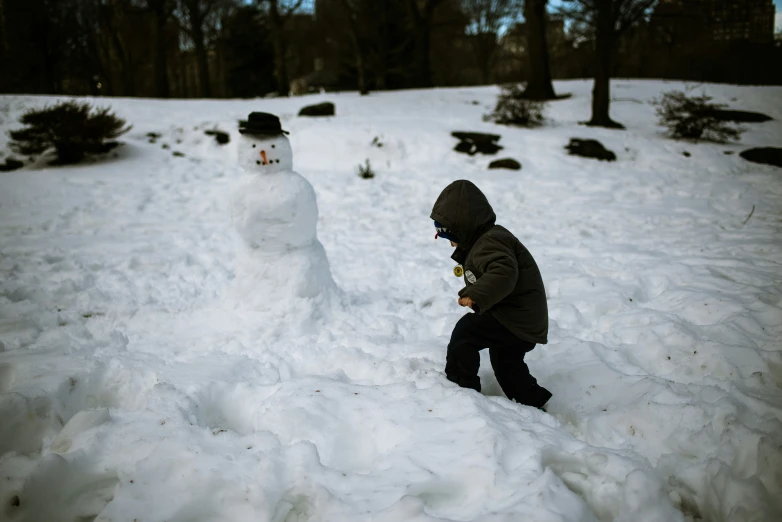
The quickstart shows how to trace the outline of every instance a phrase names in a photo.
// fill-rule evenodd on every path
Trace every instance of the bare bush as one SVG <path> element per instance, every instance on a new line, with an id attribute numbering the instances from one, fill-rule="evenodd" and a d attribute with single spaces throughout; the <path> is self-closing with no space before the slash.
<path id="1" fill-rule="evenodd" d="M 543 102 L 528 99 L 524 98 L 524 87 L 518 84 L 502 86 L 502 90 L 498 98 L 497 104 L 493 112 L 484 116 L 484 121 L 491 121 L 498 124 L 511 125 L 530 128 L 541 126 L 545 119 L 543 114 L 545 106 Z"/>
<path id="2" fill-rule="evenodd" d="M 19 121 L 27 127 L 8 133 L 12 140 L 10 146 L 16 152 L 27 156 L 40 154 L 53 147 L 57 154 L 57 163 L 62 164 L 78 163 L 87 154 L 94 154 L 107 152 L 117 145 L 113 140 L 131 129 L 124 120 L 111 113 L 109 108 L 93 108 L 90 104 L 70 101 L 37 110 L 27 111 Z"/>
<path id="3" fill-rule="evenodd" d="M 660 125 L 666 127 L 671 137 L 678 139 L 702 140 L 717 143 L 725 143 L 732 140 L 738 140 L 745 129 L 715 116 L 728 106 L 712 102 L 713 98 L 704 94 L 697 96 L 689 96 L 683 91 L 670 91 L 663 94 L 662 98 L 654 100 L 653 103 L 656 107 Z"/>
<path id="4" fill-rule="evenodd" d="M 375 173 L 372 168 L 369 159 L 365 159 L 365 165 L 359 164 L 357 170 L 359 176 L 364 179 L 371 179 L 375 177 Z"/>

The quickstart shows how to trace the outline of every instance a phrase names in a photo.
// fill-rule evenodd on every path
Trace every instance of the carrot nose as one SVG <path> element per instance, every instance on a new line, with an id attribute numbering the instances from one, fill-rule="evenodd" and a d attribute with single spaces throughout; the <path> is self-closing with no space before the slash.
<path id="1" fill-rule="evenodd" d="M 265 150 L 262 150 L 260 153 L 263 160 L 264 165 L 268 165 L 268 162 Z"/>

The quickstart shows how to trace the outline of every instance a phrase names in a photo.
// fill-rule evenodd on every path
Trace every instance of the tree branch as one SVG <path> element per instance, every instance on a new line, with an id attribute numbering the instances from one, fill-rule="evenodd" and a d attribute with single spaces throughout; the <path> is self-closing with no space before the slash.
<path id="1" fill-rule="evenodd" d="M 286 20 L 296 11 L 300 8 L 303 2 L 303 0 L 297 0 L 297 2 L 285 12 L 282 16 L 283 19 Z"/>

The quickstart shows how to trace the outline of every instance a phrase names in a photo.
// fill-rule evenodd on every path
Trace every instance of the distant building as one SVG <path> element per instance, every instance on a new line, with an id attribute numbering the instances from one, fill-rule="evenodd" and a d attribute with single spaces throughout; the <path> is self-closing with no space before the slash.
<path id="1" fill-rule="evenodd" d="M 704 43 L 708 41 L 747 41 L 761 43 L 768 43 L 774 41 L 774 28 L 775 8 L 773 0 L 660 0 L 652 16 L 652 25 L 669 37 L 678 40 L 695 40 Z"/>

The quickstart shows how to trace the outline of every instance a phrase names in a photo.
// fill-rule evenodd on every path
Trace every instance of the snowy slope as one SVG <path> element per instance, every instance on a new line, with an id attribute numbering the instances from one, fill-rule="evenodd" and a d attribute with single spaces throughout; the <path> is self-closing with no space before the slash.
<path id="1" fill-rule="evenodd" d="M 480 121 L 496 99 L 496 88 L 325 95 L 281 100 L 215 101 L 102 100 L 135 125 L 118 157 L 84 166 L 52 168 L 42 164 L 0 178 L 0 521 L 317 521 L 322 520 L 765 521 L 782 520 L 782 171 L 723 153 L 782 142 L 782 89 L 707 85 L 702 89 L 737 108 L 767 112 L 776 120 L 751 126 L 738 145 L 688 144 L 663 138 L 647 101 L 680 83 L 615 81 L 612 115 L 628 127 L 626 132 L 585 128 L 591 84 L 585 81 L 558 83 L 573 98 L 550 105 L 548 126 L 534 130 L 504 128 Z M 449 332 L 462 313 L 446 241 L 435 241 L 428 211 L 442 187 L 459 177 L 472 180 L 489 196 L 501 223 L 517 234 L 535 256 L 546 284 L 551 322 L 549 345 L 537 347 L 527 358 L 534 375 L 554 394 L 548 414 L 506 401 L 493 378 L 486 353 L 482 363 L 483 394 L 457 388 L 442 375 Z M 228 198 L 242 174 L 233 163 L 235 140 L 222 149 L 201 131 L 214 126 L 235 132 L 235 122 L 253 109 L 278 113 L 291 134 L 295 168 L 314 184 L 320 207 L 319 232 L 340 290 L 331 301 L 297 300 L 267 312 L 257 312 L 232 298 L 238 259 L 244 246 L 231 224 Z M 486 130 L 503 134 L 501 156 L 515 156 L 525 166 L 521 172 L 485 170 L 490 158 L 455 154 L 451 130 Z M 562 148 L 570 137 L 595 137 L 618 154 L 618 162 L 609 164 L 565 155 Z M 0 96 L 0 151 L 23 109 L 53 102 L 53 98 Z M 323 100 L 336 102 L 338 117 L 313 121 L 294 117 L 301 105 Z M 356 177 L 355 166 L 368 157 L 379 175 L 371 181 Z M 153 130 L 164 135 L 152 145 L 144 135 Z"/>

